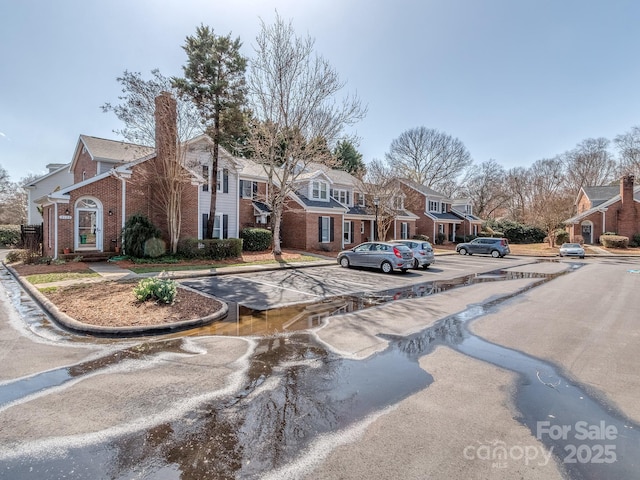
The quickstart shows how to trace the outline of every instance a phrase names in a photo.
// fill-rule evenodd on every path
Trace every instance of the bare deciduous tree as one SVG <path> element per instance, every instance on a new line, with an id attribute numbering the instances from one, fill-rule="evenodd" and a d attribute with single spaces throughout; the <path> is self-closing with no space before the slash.
<path id="1" fill-rule="evenodd" d="M 503 208 L 508 198 L 508 195 L 505 189 L 505 170 L 494 160 L 490 160 L 477 165 L 471 166 L 467 172 L 463 185 L 464 195 L 471 200 L 474 207 L 474 213 L 481 218 L 495 218 L 496 214 Z"/>
<path id="2" fill-rule="evenodd" d="M 523 167 L 514 167 L 506 172 L 504 188 L 507 196 L 506 207 L 507 211 L 506 216 L 510 219 L 520 223 L 524 223 L 527 217 L 533 190 L 531 182 L 531 176 L 529 170 Z"/>
<path id="3" fill-rule="evenodd" d="M 616 177 L 616 164 L 608 150 L 609 140 L 603 137 L 586 139 L 579 143 L 574 149 L 567 152 L 561 156 L 564 165 L 565 175 L 565 183 L 568 193 L 572 195 L 577 195 L 581 188 L 585 186 L 600 186 L 609 184 Z"/>
<path id="4" fill-rule="evenodd" d="M 362 181 L 358 181 L 357 186 L 358 190 L 365 194 L 367 202 L 368 213 L 377 216 L 377 227 L 376 231 L 377 239 L 381 240 L 385 240 L 394 221 L 398 214 L 399 199 L 403 196 L 403 192 L 397 179 L 394 175 L 390 167 L 380 160 L 374 159 L 368 164 L 366 173 Z"/>
<path id="5" fill-rule="evenodd" d="M 176 253 L 181 227 L 181 201 L 183 188 L 191 178 L 185 168 L 194 168 L 195 165 L 186 165 L 186 141 L 203 132 L 198 113 L 191 102 L 178 99 L 177 92 L 173 87 L 170 79 L 164 76 L 157 70 L 152 70 L 152 79 L 144 80 L 140 73 L 125 72 L 118 80 L 123 86 L 123 95 L 118 98 L 123 102 L 115 106 L 107 103 L 102 106 L 104 112 L 113 112 L 125 125 L 124 129 L 115 132 L 131 142 L 149 146 L 155 145 L 158 152 L 164 152 L 152 166 L 148 165 L 140 168 L 148 183 L 154 186 L 157 194 L 151 198 L 165 215 L 170 251 Z M 165 118 L 171 118 L 171 122 L 175 122 L 174 126 L 159 125 L 160 132 L 164 131 L 165 136 L 157 139 L 156 108 L 166 109 L 168 107 L 156 106 L 156 99 L 162 95 L 169 95 L 172 99 L 172 112 L 164 111 L 159 113 Z"/>
<path id="6" fill-rule="evenodd" d="M 624 174 L 633 174 L 636 178 L 640 178 L 640 126 L 633 126 L 630 131 L 615 137 L 614 142 L 618 150 L 620 159 L 619 172 L 618 172 L 620 176 Z"/>
<path id="7" fill-rule="evenodd" d="M 537 226 L 546 232 L 550 246 L 554 247 L 555 237 L 555 231 L 562 226 L 564 221 L 571 216 L 573 209 L 573 195 L 567 192 L 564 183 L 564 173 L 562 162 L 558 157 L 551 159 L 537 160 L 530 169 L 530 179 L 532 190 L 531 203 L 529 207 L 527 222 Z"/>
<path id="8" fill-rule="evenodd" d="M 251 62 L 248 80 L 248 92 L 254 118 L 251 126 L 250 143 L 254 160 L 264 165 L 270 185 L 268 202 L 272 210 L 272 220 L 274 227 L 274 253 L 281 254 L 280 235 L 282 216 L 288 196 L 295 191 L 297 179 L 309 162 L 327 163 L 331 161 L 330 148 L 334 146 L 345 128 L 363 117 L 365 112 L 358 98 L 354 96 L 348 96 L 341 100 L 336 97 L 344 85 L 337 73 L 324 58 L 314 54 L 314 42 L 310 37 L 302 38 L 296 35 L 291 22 L 286 22 L 277 15 L 274 25 L 267 25 L 262 21 L 262 29 L 256 40 L 255 57 Z"/>
<path id="9" fill-rule="evenodd" d="M 179 140 L 183 142 L 202 133 L 203 129 L 198 112 L 191 101 L 180 99 L 178 90 L 174 88 L 171 79 L 162 75 L 157 68 L 151 71 L 151 79 L 147 80 L 143 79 L 141 73 L 125 71 L 117 80 L 122 86 L 122 95 L 117 98 L 122 102 L 115 105 L 106 102 L 102 107 L 103 112 L 113 112 L 125 125 L 123 129 L 113 131 L 127 141 L 138 145 L 155 146 L 155 98 L 163 92 L 170 92 L 177 100 L 178 124 L 177 136 Z"/>
<path id="10" fill-rule="evenodd" d="M 456 179 L 472 162 L 471 155 L 460 140 L 442 132 L 424 127 L 409 129 L 391 142 L 390 150 L 386 155 L 386 159 L 392 168 L 403 176 L 448 195 L 452 197 L 456 186 Z"/>

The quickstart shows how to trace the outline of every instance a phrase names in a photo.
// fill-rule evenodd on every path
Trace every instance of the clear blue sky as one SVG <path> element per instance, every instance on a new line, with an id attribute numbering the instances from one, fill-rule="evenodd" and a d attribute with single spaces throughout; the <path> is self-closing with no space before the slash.
<path id="1" fill-rule="evenodd" d="M 185 57 L 181 46 L 202 22 L 221 34 L 231 33 L 242 38 L 244 54 L 251 57 L 261 18 L 271 24 L 277 10 L 284 19 L 292 19 L 297 32 L 316 38 L 316 51 L 328 59 L 347 83 L 346 92 L 357 92 L 368 108 L 367 118 L 356 126 L 364 159 L 383 158 L 392 140 L 409 128 L 423 126 L 440 130 L 462 140 L 477 163 L 493 158 L 505 167 L 526 166 L 570 149 L 583 139 L 602 136 L 610 139 L 640 124 L 640 2 L 633 0 L 355 0 L 164 0 L 0 0 L 0 163 L 15 181 L 27 174 L 44 172 L 46 163 L 69 162 L 80 134 L 117 139 L 112 130 L 122 127 L 113 114 L 103 114 L 99 107 L 106 102 L 116 102 L 120 90 L 116 79 L 125 69 L 146 74 L 156 67 L 165 75 L 181 75 Z"/>

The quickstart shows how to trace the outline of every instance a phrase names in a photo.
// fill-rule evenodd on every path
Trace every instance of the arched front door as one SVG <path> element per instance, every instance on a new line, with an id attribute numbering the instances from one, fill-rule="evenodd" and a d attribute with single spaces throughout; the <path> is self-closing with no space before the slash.
<path id="1" fill-rule="evenodd" d="M 591 221 L 586 221 L 581 224 L 581 234 L 584 240 L 584 243 L 588 244 L 592 244 L 593 243 L 592 232 L 593 230 L 592 225 L 593 225 Z"/>
<path id="2" fill-rule="evenodd" d="M 101 205 L 96 199 L 88 198 L 82 198 L 77 201 L 75 208 L 75 235 L 74 248 L 76 251 L 81 250 L 95 250 L 102 251 L 103 247 L 102 224 L 102 209 Z"/>

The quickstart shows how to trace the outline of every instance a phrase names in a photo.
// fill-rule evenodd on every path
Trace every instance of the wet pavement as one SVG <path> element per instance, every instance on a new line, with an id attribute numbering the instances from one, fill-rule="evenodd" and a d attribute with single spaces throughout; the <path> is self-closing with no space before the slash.
<path id="1" fill-rule="evenodd" d="M 191 331 L 189 335 L 129 342 L 79 340 L 32 318 L 20 335 L 3 329 L 1 338 L 17 342 L 35 341 L 44 333 L 44 347 L 65 350 L 87 349 L 76 354 L 85 358 L 25 376 L 6 377 L 0 388 L 0 472 L 8 478 L 260 478 L 268 472 L 289 471 L 289 479 L 313 472 L 302 457 L 322 458 L 317 442 L 380 420 L 392 409 L 430 391 L 435 380 L 425 361 L 440 347 L 516 374 L 513 398 L 519 423 L 530 431 L 532 441 L 552 453 L 556 468 L 573 478 L 632 478 L 640 448 L 636 423 L 590 386 L 585 386 L 553 362 L 482 339 L 467 328 L 485 317 L 497 318 L 517 301 L 526 303 L 535 292 L 579 274 L 582 263 L 547 263 L 467 275 L 441 282 L 426 282 L 405 288 L 397 299 L 397 290 L 376 292 L 361 309 L 340 310 L 345 302 L 354 302 L 353 297 L 337 298 L 327 311 L 308 311 L 323 302 L 304 306 L 304 316 L 283 328 L 298 312 L 263 338 L 211 337 L 208 331 Z M 616 458 L 614 462 L 592 462 L 603 442 L 600 438 L 575 445 L 575 435 L 557 439 L 538 431 L 540 421 L 549 421 L 551 427 L 584 423 L 614 428 L 621 434 L 611 441 Z M 5 282 L 13 301 L 27 317 L 38 317 L 37 311 Z M 317 323 L 288 330 L 293 324 L 317 314 Z M 479 468 L 459 451 L 453 456 L 463 465 Z M 570 446 L 576 446 L 575 463 L 565 463 Z M 345 469 L 341 478 L 355 478 L 356 473 Z M 514 473 L 497 467 L 492 473 Z"/>

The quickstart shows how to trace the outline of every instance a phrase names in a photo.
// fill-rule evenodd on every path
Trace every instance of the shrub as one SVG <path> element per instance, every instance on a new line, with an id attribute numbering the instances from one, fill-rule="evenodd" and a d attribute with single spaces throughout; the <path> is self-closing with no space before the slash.
<path id="1" fill-rule="evenodd" d="M 273 235 L 271 231 L 263 228 L 245 228 L 240 233 L 240 237 L 243 241 L 243 250 L 248 251 L 262 251 L 267 250 L 271 246 L 273 239 Z"/>
<path id="2" fill-rule="evenodd" d="M 20 231 L 20 227 L 17 225 L 0 225 L 0 245 L 7 246 L 15 246 L 19 244 L 21 238 Z"/>
<path id="3" fill-rule="evenodd" d="M 492 235 L 480 235 L 483 236 L 506 237 L 510 243 L 520 244 L 537 243 L 544 242 L 545 232 L 539 228 L 534 226 L 520 223 L 509 220 L 488 220 L 483 226 L 483 230 L 492 233 Z"/>
<path id="4" fill-rule="evenodd" d="M 144 253 L 146 257 L 156 258 L 160 257 L 166 253 L 166 244 L 162 239 L 154 237 L 147 240 L 144 245 Z"/>
<path id="5" fill-rule="evenodd" d="M 442 245 L 444 242 L 446 238 L 446 235 L 443 233 L 438 233 L 436 237 L 435 243 L 438 245 Z"/>
<path id="6" fill-rule="evenodd" d="M 135 288 L 134 286 L 133 293 L 138 301 L 143 302 L 152 299 L 165 304 L 172 304 L 175 300 L 177 293 L 177 283 L 172 280 L 155 277 L 142 279 Z"/>
<path id="7" fill-rule="evenodd" d="M 630 241 L 629 245 L 633 247 L 640 247 L 640 233 L 637 233 L 633 235 Z"/>
<path id="8" fill-rule="evenodd" d="M 5 259 L 7 263 L 14 263 L 22 261 L 23 263 L 26 258 L 28 254 L 28 250 L 20 249 L 15 249 L 9 251 L 6 256 Z"/>
<path id="9" fill-rule="evenodd" d="M 600 235 L 607 236 L 614 235 L 614 236 L 618 234 L 615 232 L 605 232 Z"/>
<path id="10" fill-rule="evenodd" d="M 567 231 L 563 230 L 557 230 L 555 234 L 555 242 L 556 244 L 560 244 L 565 243 L 569 241 L 569 234 Z"/>
<path id="11" fill-rule="evenodd" d="M 211 239 L 203 240 L 192 238 L 181 240 L 178 245 L 178 254 L 185 258 L 198 259 L 204 259 L 219 260 L 227 258 L 237 258 L 241 256 L 243 239 Z"/>
<path id="12" fill-rule="evenodd" d="M 624 236 L 613 235 L 609 234 L 605 235 L 603 234 L 600 238 L 600 242 L 604 247 L 615 248 L 627 248 L 629 243 L 629 238 Z"/>
<path id="13" fill-rule="evenodd" d="M 425 241 L 430 242 L 430 237 L 426 235 L 418 234 L 412 236 L 412 239 L 421 241 Z"/>
<path id="14" fill-rule="evenodd" d="M 128 218 L 123 229 L 122 234 L 123 244 L 126 254 L 133 257 L 142 257 L 146 256 L 145 249 L 145 245 L 147 241 L 153 238 L 160 238 L 161 234 L 160 230 L 145 216 L 140 214 L 135 214 Z"/>

